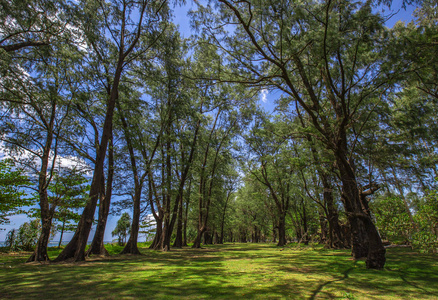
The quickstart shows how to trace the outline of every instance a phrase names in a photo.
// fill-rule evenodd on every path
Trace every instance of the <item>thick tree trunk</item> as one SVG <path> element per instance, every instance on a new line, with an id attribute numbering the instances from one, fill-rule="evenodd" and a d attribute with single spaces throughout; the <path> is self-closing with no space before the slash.
<path id="1" fill-rule="evenodd" d="M 112 194 L 112 186 L 114 174 L 113 140 L 112 134 L 111 133 L 110 145 L 108 159 L 108 171 L 106 187 L 106 191 L 104 192 L 105 185 L 102 181 L 102 197 L 100 201 L 98 221 L 95 232 L 93 240 L 89 248 L 86 253 L 86 256 L 93 255 L 110 256 L 104 245 L 104 237 L 110 206 Z M 104 176 L 102 176 L 102 180 L 104 180 Z"/>
<path id="2" fill-rule="evenodd" d="M 343 201 L 348 218 L 351 231 L 352 245 L 352 252 L 353 258 L 358 259 L 364 257 L 368 258 L 367 259 L 366 263 L 368 268 L 381 269 L 384 267 L 385 261 L 385 250 L 378 232 L 369 215 L 368 212 L 364 211 L 360 196 L 360 192 L 351 164 L 347 162 L 346 158 L 340 155 L 337 157 L 338 169 L 339 169 L 343 186 Z"/>
<path id="3" fill-rule="evenodd" d="M 209 230 L 208 230 L 206 231 L 205 231 L 203 236 L 204 238 L 204 245 L 211 245 L 213 241 L 212 236 Z"/>
<path id="4" fill-rule="evenodd" d="M 95 233 L 91 244 L 86 253 L 86 256 L 94 255 L 109 256 L 108 252 L 104 246 L 104 237 L 106 226 L 110 205 L 110 196 L 106 195 L 103 199 L 101 198 L 99 209 L 99 215 Z"/>
<path id="5" fill-rule="evenodd" d="M 285 217 L 285 213 L 281 213 L 279 217 L 278 228 L 278 241 L 277 246 L 284 246 L 287 244 L 286 237 Z"/>
<path id="6" fill-rule="evenodd" d="M 140 208 L 141 188 L 137 187 L 135 192 L 134 199 L 134 208 L 132 221 L 131 228 L 131 233 L 127 243 L 121 253 L 122 254 L 128 254 L 141 255 L 137 245 L 138 239 L 139 228 L 140 218 L 140 212 L 141 214 Z"/>
<path id="7" fill-rule="evenodd" d="M 254 227 L 253 241 L 251 242 L 255 243 L 259 243 L 259 235 L 258 228 L 255 224 Z"/>
<path id="8" fill-rule="evenodd" d="M 163 229 L 162 222 L 162 218 L 156 218 L 156 233 L 154 239 L 149 248 L 150 249 L 158 250 L 162 236 L 162 227 Z"/>
<path id="9" fill-rule="evenodd" d="M 350 236 L 346 237 L 343 235 L 341 227 L 339 221 L 338 212 L 335 206 L 333 196 L 332 187 L 330 183 L 326 177 L 322 175 L 322 180 L 324 188 L 323 196 L 324 200 L 324 205 L 325 203 L 327 213 L 327 217 L 329 228 L 328 232 L 329 234 L 328 246 L 333 249 L 340 249 L 349 248 L 350 242 L 345 239 L 350 239 Z"/>
<path id="10" fill-rule="evenodd" d="M 50 233 L 52 224 L 52 220 L 54 212 L 54 207 L 50 208 L 47 190 L 49 183 L 47 179 L 47 175 L 49 162 L 49 157 L 53 140 L 53 134 L 52 130 L 54 125 L 54 121 L 56 109 L 56 105 L 52 105 L 52 113 L 48 131 L 41 161 L 41 167 L 39 175 L 38 188 L 39 199 L 40 203 L 42 230 L 34 253 L 28 258 L 27 262 L 38 261 L 50 261 L 47 251 L 48 244 L 50 237 Z"/>
<path id="11" fill-rule="evenodd" d="M 52 222 L 52 217 L 41 214 L 42 218 L 42 228 L 40 236 L 35 250 L 31 256 L 30 256 L 26 262 L 30 262 L 37 261 L 41 262 L 44 261 L 48 261 L 50 260 L 48 256 L 47 249 L 48 244 L 50 237 L 50 233 Z"/>
<path id="12" fill-rule="evenodd" d="M 205 231 L 205 228 L 202 228 L 198 230 L 197 235 L 193 243 L 192 249 L 193 248 L 201 248 L 201 243 L 202 237 Z"/>
<path id="13" fill-rule="evenodd" d="M 55 260 L 56 261 L 62 261 L 72 258 L 76 261 L 85 261 L 85 250 L 88 238 L 92 225 L 101 187 L 101 177 L 103 173 L 105 158 L 109 140 L 112 135 L 112 128 L 113 118 L 116 101 L 118 97 L 118 88 L 123 67 L 124 62 L 123 59 L 119 59 L 116 70 L 110 96 L 108 100 L 106 113 L 103 128 L 102 135 L 97 154 L 94 172 L 89 195 L 89 200 L 83 212 L 74 236 L 68 244 Z"/>

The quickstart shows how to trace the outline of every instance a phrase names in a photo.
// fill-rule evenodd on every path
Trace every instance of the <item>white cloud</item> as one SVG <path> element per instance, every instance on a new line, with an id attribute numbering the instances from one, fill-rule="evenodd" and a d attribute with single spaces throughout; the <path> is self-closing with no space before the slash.
<path id="1" fill-rule="evenodd" d="M 28 172 L 32 173 L 32 169 L 34 171 L 39 169 L 41 165 L 41 159 L 37 156 L 29 152 L 25 151 L 13 151 L 13 153 L 7 149 L 4 145 L 4 143 L 0 143 L 0 159 L 4 159 L 11 158 L 15 161 L 20 162 L 25 162 L 28 167 Z M 87 164 L 85 160 L 79 157 L 72 156 L 68 156 L 56 155 L 55 168 L 66 168 L 71 169 L 76 168 L 76 169 L 85 171 L 87 176 L 91 176 L 93 171 L 91 167 Z M 54 156 L 52 151 L 49 156 L 49 169 L 52 164 Z M 42 149 L 34 151 L 37 153 L 42 154 Z"/>
<path id="2" fill-rule="evenodd" d="M 268 90 L 264 89 L 261 90 L 260 98 L 263 103 L 266 103 L 267 101 Z"/>

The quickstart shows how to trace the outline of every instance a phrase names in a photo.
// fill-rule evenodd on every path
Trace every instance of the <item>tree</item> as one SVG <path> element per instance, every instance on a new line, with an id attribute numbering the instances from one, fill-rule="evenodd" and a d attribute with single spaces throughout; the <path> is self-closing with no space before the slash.
<path id="1" fill-rule="evenodd" d="M 352 253 L 354 258 L 367 257 L 367 268 L 383 269 L 385 261 L 385 250 L 377 230 L 371 219 L 362 208 L 364 204 L 361 199 L 361 185 L 356 175 L 354 162 L 355 140 L 367 118 L 357 118 L 361 115 L 366 116 L 373 106 L 378 104 L 384 86 L 391 74 L 385 74 L 381 68 L 383 48 L 383 21 L 380 16 L 373 14 L 370 2 L 362 3 L 355 3 L 343 1 L 329 1 L 321 3 L 279 1 L 275 2 L 263 1 L 255 3 L 221 0 L 216 11 L 219 15 L 212 17 L 214 13 L 211 7 L 201 7 L 198 14 L 200 22 L 196 22 L 211 36 L 213 42 L 223 51 L 230 64 L 237 67 L 234 72 L 221 74 L 221 79 L 281 90 L 300 108 L 300 112 L 306 115 L 312 134 L 322 141 L 327 149 L 333 153 L 342 183 L 343 202 L 352 232 Z"/>
<path id="2" fill-rule="evenodd" d="M 48 188 L 49 192 L 49 201 L 55 208 L 53 218 L 57 220 L 54 223 L 56 231 L 60 232 L 59 248 L 61 245 L 64 231 L 73 231 L 80 218 L 79 210 L 85 207 L 87 199 L 87 193 L 89 189 L 88 180 L 83 173 L 75 168 L 71 169 L 67 168 L 60 169 L 54 173 L 53 178 Z"/>
<path id="3" fill-rule="evenodd" d="M 67 130 L 66 122 L 72 103 L 77 84 L 70 81 L 81 66 L 76 63 L 78 58 L 77 53 L 78 49 L 73 44 L 61 44 L 58 39 L 57 43 L 53 42 L 50 53 L 43 51 L 36 51 L 30 55 L 15 61 L 15 65 L 9 69 L 5 76 L 6 80 L 2 80 L 0 84 L 0 93 L 2 101 L 2 110 L 9 112 L 1 117 L 7 119 L 2 124 L 3 133 L 2 138 L 11 158 L 15 159 L 30 173 L 36 175 L 33 189 L 38 192 L 42 226 L 42 230 L 38 246 L 29 260 L 44 261 L 49 259 L 47 252 L 47 244 L 49 240 L 52 215 L 48 199 L 47 189 L 52 177 L 60 149 L 59 139 Z M 67 65 L 75 67 L 64 67 Z"/>
<path id="4" fill-rule="evenodd" d="M 83 212 L 75 234 L 72 239 L 56 259 L 60 261 L 73 258 L 77 261 L 85 260 L 85 250 L 89 233 L 90 232 L 99 195 L 102 189 L 102 179 L 106 154 L 109 141 L 112 134 L 112 129 L 114 112 L 119 93 L 119 86 L 122 75 L 127 66 L 135 60 L 141 52 L 151 46 L 146 39 L 146 46 L 141 37 L 147 34 L 155 35 L 160 32 L 160 21 L 167 16 L 167 7 L 165 2 L 155 1 L 151 2 L 147 1 L 119 1 L 115 0 L 110 2 L 90 1 L 83 1 L 83 11 L 86 22 L 82 23 L 84 32 L 87 37 L 88 43 L 111 71 L 111 78 L 107 87 L 109 91 L 105 111 L 105 120 L 103 126 L 90 190 L 89 201 Z M 112 38 L 112 43 L 105 38 L 106 34 Z M 155 39 L 151 39 L 153 44 Z"/>
<path id="5" fill-rule="evenodd" d="M 37 1 L 33 0 L 13 1 L 6 0 L 0 3 L 0 49 L 8 53 L 13 53 L 25 50 L 29 51 L 29 48 L 49 46 L 58 37 L 63 35 L 70 30 L 65 26 L 67 14 L 64 9 L 67 7 L 65 1 L 61 0 L 45 0 Z M 3 53 L 0 55 L 4 57 Z"/>
<path id="6" fill-rule="evenodd" d="M 38 219 L 34 219 L 29 222 L 26 222 L 21 225 L 18 230 L 14 229 L 8 232 L 6 239 L 6 243 L 10 248 L 10 250 L 15 251 L 33 251 L 38 242 L 41 228 L 41 223 Z"/>
<path id="7" fill-rule="evenodd" d="M 116 226 L 114 230 L 112 232 L 112 236 L 117 236 L 119 245 L 125 245 L 126 243 L 126 239 L 131 233 L 131 218 L 129 214 L 127 213 L 123 213 L 118 221 Z"/>
<path id="8" fill-rule="evenodd" d="M 23 174 L 23 170 L 18 169 L 14 169 L 14 162 L 10 159 L 4 159 L 0 161 L 0 225 L 7 223 L 9 223 L 8 217 L 15 214 L 21 213 L 21 209 L 22 207 L 31 205 L 33 203 L 31 199 L 23 198 L 27 194 L 20 188 L 28 183 L 28 178 Z"/>

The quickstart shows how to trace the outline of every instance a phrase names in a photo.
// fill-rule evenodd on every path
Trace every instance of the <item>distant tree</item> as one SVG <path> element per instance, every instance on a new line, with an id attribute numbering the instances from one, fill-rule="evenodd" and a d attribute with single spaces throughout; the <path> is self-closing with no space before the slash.
<path id="1" fill-rule="evenodd" d="M 6 244 L 10 247 L 10 251 L 33 251 L 38 241 L 38 239 L 41 229 L 41 223 L 39 219 L 35 219 L 28 222 L 24 223 L 20 226 L 18 230 L 14 229 L 8 232 L 6 239 Z"/>
<path id="2" fill-rule="evenodd" d="M 56 231 L 60 232 L 59 248 L 61 245 L 64 231 L 73 231 L 80 218 L 79 209 L 85 207 L 88 197 L 87 193 L 89 189 L 88 179 L 84 175 L 83 173 L 75 168 L 71 169 L 65 168 L 64 169 L 54 173 L 54 177 L 49 186 L 49 202 L 56 207 L 55 208 L 53 218 L 57 220 L 55 228 Z"/>
<path id="3" fill-rule="evenodd" d="M 383 238 L 385 238 L 392 242 L 405 242 L 409 241 L 413 226 L 410 220 L 410 216 L 401 198 L 384 195 L 376 198 L 371 204 L 372 210 L 376 218 L 376 223 Z"/>
<path id="4" fill-rule="evenodd" d="M 415 216 L 415 220 L 418 225 L 418 231 L 415 232 L 413 236 L 413 245 L 417 248 L 424 252 L 437 253 L 438 251 L 438 195 L 437 191 L 433 191 L 424 198 L 419 210 Z"/>
<path id="5" fill-rule="evenodd" d="M 29 205 L 33 202 L 29 199 L 22 198 L 26 193 L 20 189 L 20 186 L 26 184 L 28 180 L 26 176 L 23 175 L 23 171 L 19 169 L 14 169 L 14 164 L 12 160 L 8 159 L 0 160 L 0 225 L 7 223 L 9 223 L 8 217 L 21 212 L 20 208 Z"/>
<path id="6" fill-rule="evenodd" d="M 112 236 L 117 236 L 119 245 L 124 245 L 128 236 L 131 232 L 131 218 L 129 214 L 124 212 L 118 221 L 117 224 L 115 228 L 112 232 Z"/>

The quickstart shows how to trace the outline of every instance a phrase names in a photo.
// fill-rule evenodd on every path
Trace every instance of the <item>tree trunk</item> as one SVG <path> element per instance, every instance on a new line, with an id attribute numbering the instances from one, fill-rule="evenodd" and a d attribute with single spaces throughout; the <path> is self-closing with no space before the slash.
<path id="1" fill-rule="evenodd" d="M 203 236 L 204 238 L 204 245 L 211 245 L 212 243 L 212 235 L 211 235 L 209 230 L 205 231 Z"/>
<path id="2" fill-rule="evenodd" d="M 286 237 L 285 217 L 285 213 L 281 213 L 279 217 L 278 228 L 278 241 L 277 246 L 284 246 L 287 244 Z"/>
<path id="3" fill-rule="evenodd" d="M 179 197 L 181 198 L 177 200 L 181 202 L 180 203 L 178 210 L 178 217 L 176 231 L 176 235 L 175 240 L 173 246 L 174 247 L 178 248 L 182 248 L 183 244 L 183 201 L 182 197 Z"/>
<path id="4" fill-rule="evenodd" d="M 205 231 L 205 228 L 202 228 L 198 230 L 197 235 L 193 243 L 192 249 L 193 248 L 201 248 L 201 243 L 202 237 Z"/>
<path id="5" fill-rule="evenodd" d="M 137 245 L 138 239 L 140 216 L 141 211 L 140 210 L 140 198 L 141 188 L 136 188 L 135 194 L 134 197 L 134 208 L 132 221 L 131 228 L 131 233 L 127 243 L 121 253 L 122 254 L 128 254 L 141 255 Z"/>
<path id="6" fill-rule="evenodd" d="M 273 243 L 276 243 L 277 241 L 277 228 L 279 227 L 274 225 L 272 230 L 273 238 Z"/>
<path id="7" fill-rule="evenodd" d="M 343 235 L 339 220 L 337 208 L 336 208 L 334 203 L 332 187 L 329 180 L 328 176 L 321 176 L 322 181 L 324 189 L 323 195 L 324 203 L 326 207 L 329 230 L 328 229 L 329 237 L 328 244 L 330 248 L 335 249 L 340 249 L 349 248 L 350 242 L 345 239 L 350 239 L 350 236 L 346 237 Z"/>
<path id="8" fill-rule="evenodd" d="M 53 133 L 52 131 L 54 124 L 56 105 L 52 105 L 52 110 L 48 133 L 46 138 L 45 145 L 41 159 L 41 166 L 38 183 L 38 191 L 40 204 L 42 228 L 40 236 L 34 252 L 28 259 L 27 262 L 38 261 L 50 261 L 47 251 L 48 244 L 50 237 L 50 233 L 52 224 L 52 220 L 54 211 L 54 207 L 50 208 L 47 190 L 49 183 L 47 179 L 48 166 L 49 162 L 49 157 L 53 140 Z"/>
<path id="9" fill-rule="evenodd" d="M 302 220 L 303 222 L 303 241 L 305 245 L 308 245 L 309 241 L 308 229 L 307 222 L 307 213 L 304 201 L 304 199 L 302 199 L 303 218 Z"/>
<path id="10" fill-rule="evenodd" d="M 226 201 L 224 207 L 224 209 L 222 213 L 221 224 L 221 230 L 220 237 L 218 241 L 218 244 L 223 244 L 224 240 L 224 229 L 225 221 L 226 211 L 231 194 L 231 191 L 229 191 L 227 195 Z"/>
<path id="11" fill-rule="evenodd" d="M 161 240 L 162 236 L 162 227 L 163 229 L 162 222 L 162 218 L 156 218 L 156 233 L 153 241 L 149 248 L 150 249 L 152 249 L 157 250 Z"/>
<path id="12" fill-rule="evenodd" d="M 60 248 L 62 244 L 63 235 L 65 227 L 65 216 L 63 222 L 63 223 L 61 231 L 60 238 L 58 246 L 58 248 Z"/>
<path id="13" fill-rule="evenodd" d="M 30 256 L 26 262 L 30 262 L 37 261 L 41 262 L 44 261 L 48 261 L 50 260 L 48 256 L 47 251 L 48 244 L 50 237 L 50 233 L 52 222 L 52 217 L 41 214 L 42 218 L 42 228 L 40 236 L 35 250 L 31 256 Z"/>
<path id="14" fill-rule="evenodd" d="M 109 140 L 112 135 L 112 128 L 113 118 L 116 101 L 118 97 L 118 87 L 124 63 L 123 59 L 119 59 L 115 74 L 110 96 L 108 100 L 106 113 L 103 128 L 102 135 L 97 154 L 93 177 L 90 189 L 89 200 L 83 212 L 75 233 L 72 239 L 59 255 L 55 261 L 62 261 L 72 258 L 76 261 L 85 261 L 85 250 L 88 238 L 92 225 L 101 187 L 101 177 L 103 173 L 105 158 Z"/>
<path id="15" fill-rule="evenodd" d="M 352 245 L 352 254 L 354 259 L 366 257 L 367 261 L 366 263 L 368 268 L 383 269 L 385 262 L 385 249 L 382 243 L 376 228 L 367 212 L 363 211 L 360 195 L 360 190 L 358 187 L 353 168 L 351 167 L 351 163 L 347 161 L 346 157 L 338 154 L 337 162 L 341 177 L 343 193 L 343 200 L 351 231 Z"/>
<path id="16" fill-rule="evenodd" d="M 108 171 L 106 187 L 106 191 L 103 190 L 105 186 L 104 182 L 104 176 L 102 176 L 102 194 L 103 198 L 101 198 L 100 202 L 98 220 L 93 240 L 89 248 L 86 253 L 86 256 L 93 255 L 110 256 L 104 245 L 104 237 L 110 206 L 112 194 L 112 187 L 114 171 L 113 140 L 112 134 L 111 133 L 110 145 L 108 155 Z"/>
<path id="17" fill-rule="evenodd" d="M 188 209 L 190 200 L 190 191 L 189 193 L 186 203 L 185 213 L 184 217 L 183 232 L 183 246 L 188 246 L 187 241 L 187 229 L 188 213 Z M 189 192 L 190 190 L 190 188 L 189 186 Z M 191 186 L 191 183 L 190 184 Z"/>
<path id="18" fill-rule="evenodd" d="M 327 223 L 328 223 L 325 215 L 322 209 L 318 209 L 319 220 L 320 230 L 320 243 L 323 244 L 329 243 L 329 235 L 327 227 Z"/>

